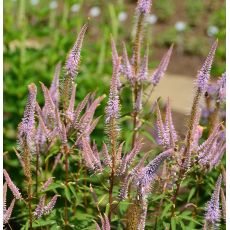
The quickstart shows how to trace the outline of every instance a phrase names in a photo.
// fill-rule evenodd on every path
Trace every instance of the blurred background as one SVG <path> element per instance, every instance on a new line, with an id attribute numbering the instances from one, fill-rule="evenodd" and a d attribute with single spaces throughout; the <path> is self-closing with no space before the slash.
<path id="1" fill-rule="evenodd" d="M 88 21 L 90 25 L 83 45 L 80 72 L 77 78 L 77 99 L 82 99 L 88 92 L 96 91 L 97 96 L 108 92 L 112 69 L 111 60 L 110 33 L 115 38 L 119 52 L 121 48 L 121 41 L 125 40 L 130 52 L 135 21 L 134 12 L 137 1 L 131 0 L 92 0 L 88 1 L 78 0 L 51 0 L 6 0 L 4 4 L 4 137 L 4 150 L 11 152 L 16 143 L 17 126 L 21 119 L 27 98 L 27 85 L 33 81 L 37 84 L 41 81 L 48 85 L 50 84 L 56 64 L 60 61 L 64 64 L 67 52 L 71 48 L 82 25 Z M 147 19 L 146 33 L 150 52 L 149 67 L 154 69 L 170 45 L 174 43 L 174 50 L 166 76 L 154 94 L 152 102 L 160 95 L 164 98 L 170 95 L 177 121 L 176 126 L 181 127 L 181 121 L 187 113 L 188 104 L 192 97 L 193 84 L 196 74 L 209 50 L 211 43 L 218 37 L 219 44 L 212 72 L 212 79 L 217 79 L 225 70 L 225 13 L 225 0 L 154 0 L 151 13 Z M 43 101 L 40 93 L 38 93 L 38 101 Z M 98 129 L 103 129 L 103 122 L 100 122 Z M 98 112 L 103 109 L 103 105 Z"/>

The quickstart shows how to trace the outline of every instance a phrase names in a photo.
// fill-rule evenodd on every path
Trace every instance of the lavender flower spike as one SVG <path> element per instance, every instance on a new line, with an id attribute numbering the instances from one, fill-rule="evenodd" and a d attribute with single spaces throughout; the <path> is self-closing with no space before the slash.
<path id="1" fill-rule="evenodd" d="M 106 119 L 105 121 L 107 125 L 113 118 L 117 119 L 119 115 L 119 101 L 118 88 L 117 90 L 118 84 L 117 86 L 118 82 L 117 79 L 119 76 L 120 60 L 119 58 L 116 64 L 113 69 L 113 74 L 110 87 L 110 91 L 108 103 L 106 109 Z"/>
<path id="2" fill-rule="evenodd" d="M 80 54 L 84 37 L 86 31 L 88 27 L 88 26 L 86 23 L 82 28 L 73 47 L 69 54 L 67 58 L 66 64 L 65 66 L 67 74 L 68 75 L 73 79 L 77 75 L 78 71 L 78 67 L 80 62 Z"/>
<path id="3" fill-rule="evenodd" d="M 159 140 L 159 144 L 165 147 L 166 149 L 170 144 L 170 140 L 167 134 L 168 134 L 165 129 L 165 127 L 162 119 L 161 114 L 158 103 L 156 105 L 156 112 L 157 116 L 156 123 L 156 127 Z"/>
<path id="4" fill-rule="evenodd" d="M 163 57 L 161 60 L 161 61 L 157 68 L 153 73 L 151 79 L 152 77 L 152 82 L 153 86 L 156 86 L 159 82 L 161 78 L 162 78 L 166 71 L 169 63 L 173 48 L 173 45 L 171 45 L 171 46 L 167 52 Z"/>
<path id="5" fill-rule="evenodd" d="M 52 182 L 53 184 L 53 177 L 50 177 L 43 185 L 41 189 L 43 191 L 47 189 Z"/>
<path id="6" fill-rule="evenodd" d="M 144 14 L 146 14 L 150 13 L 152 2 L 152 0 L 138 0 L 137 7 L 137 12 Z"/>
<path id="7" fill-rule="evenodd" d="M 3 221 L 4 224 L 8 223 L 9 220 L 11 216 L 15 202 L 15 199 L 13 199 L 9 207 L 4 214 Z"/>
<path id="8" fill-rule="evenodd" d="M 9 175 L 5 169 L 3 169 L 3 173 L 8 186 L 12 192 L 15 198 L 18 199 L 22 199 L 21 193 L 20 192 L 18 188 L 12 181 Z"/>
<path id="9" fill-rule="evenodd" d="M 122 59 L 123 63 L 122 68 L 123 73 L 127 78 L 132 85 L 133 83 L 133 79 L 134 75 L 132 67 L 129 60 L 126 47 L 124 42 L 122 42 L 123 48 L 123 54 Z"/>
<path id="10" fill-rule="evenodd" d="M 170 149 L 165 151 L 160 154 L 154 159 L 145 167 L 143 168 L 137 181 L 137 185 L 139 189 L 139 191 L 142 196 L 145 195 L 149 188 L 156 175 L 156 171 L 157 171 L 161 163 L 173 153 L 173 149 Z"/>
<path id="11" fill-rule="evenodd" d="M 45 199 L 45 195 L 43 195 L 40 199 L 38 204 L 33 214 L 36 219 L 39 219 L 44 213 Z"/>
<path id="12" fill-rule="evenodd" d="M 55 205 L 58 197 L 60 196 L 58 195 L 57 195 L 53 196 L 53 197 L 49 203 L 44 207 L 44 211 L 45 215 L 47 215 L 51 212 Z"/>
<path id="13" fill-rule="evenodd" d="M 59 62 L 56 66 L 55 71 L 51 85 L 51 87 L 49 89 L 50 95 L 55 105 L 58 106 L 59 96 L 59 78 L 61 70 L 61 63 Z"/>
<path id="14" fill-rule="evenodd" d="M 205 220 L 209 223 L 214 224 L 219 221 L 220 217 L 219 201 L 220 191 L 222 179 L 222 175 L 220 175 L 216 183 L 214 191 L 211 197 L 211 199 L 207 204 L 205 216 Z"/>
<path id="15" fill-rule="evenodd" d="M 197 85 L 199 91 L 200 89 L 201 93 L 204 93 L 206 91 L 208 84 L 208 83 L 210 76 L 210 72 L 214 57 L 216 49 L 218 44 L 218 40 L 216 40 L 213 44 L 207 57 L 202 67 L 198 73 L 197 80 Z"/>
<path id="16" fill-rule="evenodd" d="M 31 152 L 34 152 L 35 151 L 34 147 L 35 129 L 35 121 L 34 117 L 36 102 L 37 89 L 35 85 L 33 83 L 28 86 L 29 92 L 29 94 L 27 104 L 24 113 L 24 117 L 23 115 L 22 121 L 19 125 L 18 130 L 18 140 L 19 148 L 20 150 L 24 149 L 25 145 L 29 148 Z"/>
<path id="17" fill-rule="evenodd" d="M 224 72 L 220 78 L 217 83 L 218 85 L 218 101 L 220 102 L 224 102 L 226 97 L 226 71 L 225 74 Z"/>
<path id="18" fill-rule="evenodd" d="M 140 70 L 138 74 L 138 77 L 137 77 L 140 82 L 142 82 L 146 80 L 148 76 L 148 49 L 147 47 L 146 52 L 143 58 L 142 64 Z"/>

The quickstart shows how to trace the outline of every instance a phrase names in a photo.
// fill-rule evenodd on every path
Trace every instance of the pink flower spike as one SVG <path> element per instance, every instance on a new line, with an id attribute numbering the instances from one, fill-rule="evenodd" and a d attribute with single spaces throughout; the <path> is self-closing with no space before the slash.
<path id="1" fill-rule="evenodd" d="M 207 57 L 203 65 L 200 70 L 199 72 L 198 70 L 197 82 L 196 82 L 198 89 L 202 92 L 200 93 L 205 93 L 206 89 L 207 90 L 209 78 L 210 78 L 210 72 L 214 57 L 216 49 L 217 49 L 218 41 L 217 39 L 213 44 Z"/>
<path id="2" fill-rule="evenodd" d="M 67 74 L 68 75 L 73 79 L 75 78 L 75 77 L 78 73 L 78 69 L 80 62 L 80 55 L 83 41 L 85 33 L 88 27 L 88 26 L 86 23 L 82 28 L 72 49 L 69 53 L 68 57 L 67 58 L 65 66 Z"/>
<path id="3" fill-rule="evenodd" d="M 9 175 L 5 169 L 3 169 L 3 173 L 7 184 L 10 189 L 11 190 L 13 194 L 16 199 L 22 199 L 22 197 L 20 192 L 18 188 L 12 181 Z"/>
<path id="4" fill-rule="evenodd" d="M 164 58 L 162 58 L 160 63 L 156 69 L 153 73 L 151 79 L 153 86 L 156 86 L 159 82 L 160 80 L 164 75 L 167 69 L 171 56 L 173 48 L 173 45 L 171 45 L 171 46 L 167 52 L 163 57 Z"/>
<path id="5" fill-rule="evenodd" d="M 4 214 L 3 221 L 4 224 L 7 224 L 9 221 L 10 217 L 11 217 L 15 202 L 15 199 L 13 199 L 9 207 Z"/>

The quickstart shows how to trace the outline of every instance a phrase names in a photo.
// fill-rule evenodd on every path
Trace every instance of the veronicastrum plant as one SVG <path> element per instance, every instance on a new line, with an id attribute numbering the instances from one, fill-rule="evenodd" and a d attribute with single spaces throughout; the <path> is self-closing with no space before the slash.
<path id="1" fill-rule="evenodd" d="M 21 229 L 34 229 L 38 227 L 46 229 L 82 229 L 89 227 L 104 230 L 113 229 L 185 229 L 188 224 L 192 228 L 216 229 L 220 224 L 224 225 L 225 213 L 225 171 L 221 160 L 225 151 L 225 130 L 224 123 L 219 120 L 220 105 L 225 103 L 225 88 L 226 74 L 222 75 L 217 84 L 216 91 L 216 112 L 208 136 L 203 135 L 203 128 L 200 123 L 201 110 L 200 105 L 203 96 L 207 96 L 207 89 L 210 76 L 210 72 L 218 42 L 213 43 L 209 53 L 197 75 L 194 90 L 195 94 L 187 127 L 187 131 L 184 138 L 179 135 L 174 126 L 170 99 L 167 100 L 165 111 L 161 110 L 157 100 L 149 114 L 155 118 L 152 127 L 159 154 L 153 156 L 153 150 L 143 152 L 145 141 L 140 131 L 146 122 L 145 120 L 149 115 L 144 108 L 148 108 L 148 103 L 154 89 L 166 72 L 173 49 L 173 44 L 152 73 L 148 68 L 148 48 L 144 47 L 144 53 L 142 57 L 145 24 L 145 20 L 151 9 L 152 0 L 139 0 L 136 9 L 136 29 L 131 58 L 129 58 L 125 43 L 121 43 L 122 55 L 117 50 L 115 42 L 111 37 L 113 74 L 111 78 L 110 89 L 105 110 L 105 136 L 101 135 L 103 146 L 97 145 L 91 136 L 101 117 L 95 117 L 95 112 L 105 96 L 96 97 L 94 93 L 90 93 L 81 101 L 76 104 L 75 99 L 76 88 L 75 80 L 78 74 L 80 61 L 80 54 L 84 38 L 88 25 L 83 26 L 73 47 L 68 54 L 64 68 L 58 63 L 50 88 L 41 83 L 39 84 L 44 96 L 44 105 L 39 105 L 36 99 L 38 87 L 32 83 L 28 86 L 29 93 L 28 100 L 22 120 L 18 128 L 18 146 L 15 152 L 23 169 L 25 186 L 20 189 L 14 184 L 7 171 L 3 170 L 5 181 L 3 190 L 4 200 L 4 225 L 9 226 L 14 220 L 14 206 L 16 201 L 18 209 L 23 210 L 23 215 L 16 216 L 16 221 L 23 225 Z M 121 102 L 122 89 L 129 87 L 133 93 L 131 98 L 133 109 L 128 115 L 132 122 L 132 140 L 127 152 L 125 151 L 122 133 L 125 127 L 122 123 Z M 212 171 L 222 174 L 218 177 L 214 190 L 209 192 L 210 198 L 206 205 L 201 203 L 199 197 L 199 186 L 193 188 L 186 199 L 189 183 L 204 183 L 206 176 Z M 8 187 L 14 196 L 8 208 L 6 199 Z M 196 199 L 190 200 L 196 194 Z"/>

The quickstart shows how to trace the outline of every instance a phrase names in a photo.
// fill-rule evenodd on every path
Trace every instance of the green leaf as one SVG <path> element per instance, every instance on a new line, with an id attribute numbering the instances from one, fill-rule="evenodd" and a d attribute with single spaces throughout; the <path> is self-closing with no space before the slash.
<path id="1" fill-rule="evenodd" d="M 166 215 L 172 206 L 172 203 L 170 203 L 166 205 L 161 215 L 161 219 L 162 219 L 166 216 L 169 216 L 167 215 Z"/>
<path id="2" fill-rule="evenodd" d="M 187 220 L 191 221 L 197 224 L 202 225 L 202 224 L 191 217 L 187 216 L 185 216 L 181 215 L 181 218 Z"/>
<path id="3" fill-rule="evenodd" d="M 195 193 L 196 189 L 194 188 L 193 187 L 190 191 L 187 201 L 188 202 L 189 202 Z"/>
<path id="4" fill-rule="evenodd" d="M 107 194 L 104 195 L 99 199 L 98 204 L 99 205 L 104 201 L 107 196 Z"/>
<path id="5" fill-rule="evenodd" d="M 35 222 L 35 224 L 34 222 L 32 226 L 35 227 L 39 227 L 43 226 L 52 225 L 56 223 L 56 221 L 54 220 L 39 220 Z"/>
<path id="6" fill-rule="evenodd" d="M 71 197 L 70 193 L 69 188 L 65 186 L 64 190 L 65 194 L 66 197 L 69 202 L 71 202 Z"/>
<path id="7" fill-rule="evenodd" d="M 176 222 L 175 217 L 172 217 L 171 220 L 171 226 L 172 230 L 176 230 Z"/>

